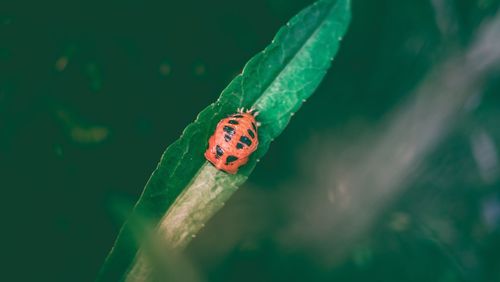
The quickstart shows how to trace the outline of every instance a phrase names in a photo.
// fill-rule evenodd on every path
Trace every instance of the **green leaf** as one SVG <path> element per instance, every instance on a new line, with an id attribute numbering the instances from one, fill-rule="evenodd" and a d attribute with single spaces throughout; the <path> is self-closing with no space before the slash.
<path id="1" fill-rule="evenodd" d="M 199 114 L 196 120 L 185 129 L 181 137 L 167 148 L 146 186 L 133 212 L 147 217 L 149 221 L 157 223 L 158 230 L 173 248 L 183 248 L 189 241 L 242 183 L 246 180 L 258 161 L 267 151 L 272 140 L 282 132 L 293 115 L 318 86 L 328 69 L 350 21 L 350 0 L 320 0 L 302 11 L 281 28 L 270 45 L 251 59 L 240 74 L 226 88 L 216 102 L 210 105 Z M 240 107 L 257 109 L 260 113 L 257 119 L 262 125 L 259 129 L 259 147 L 236 175 L 231 175 L 218 170 L 205 160 L 203 154 L 207 147 L 208 140 L 219 120 L 233 113 Z M 107 258 L 98 279 L 102 281 L 120 281 L 132 266 L 132 272 L 137 272 L 133 262 L 137 265 L 141 260 L 136 257 L 138 247 L 131 234 L 129 221 L 122 228 L 113 248 Z"/>

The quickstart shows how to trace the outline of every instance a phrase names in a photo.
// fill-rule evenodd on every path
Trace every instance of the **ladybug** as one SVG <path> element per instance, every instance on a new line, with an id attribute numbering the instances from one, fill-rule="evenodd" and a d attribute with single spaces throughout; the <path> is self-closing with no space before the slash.
<path id="1" fill-rule="evenodd" d="M 257 149 L 258 143 L 258 135 L 257 128 L 260 124 L 254 118 L 259 114 L 255 109 L 245 110 L 241 107 L 237 112 L 221 120 L 217 125 L 214 133 L 210 138 L 208 144 L 208 148 L 204 154 L 206 159 L 210 162 L 218 169 L 234 175 L 242 165 L 246 164 L 250 155 Z"/>

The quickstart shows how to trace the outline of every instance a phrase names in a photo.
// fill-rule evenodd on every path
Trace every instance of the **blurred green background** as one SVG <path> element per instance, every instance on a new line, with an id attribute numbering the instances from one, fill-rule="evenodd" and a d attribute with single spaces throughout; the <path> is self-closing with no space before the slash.
<path id="1" fill-rule="evenodd" d="M 496 0 L 353 0 L 353 21 L 332 68 L 318 90 L 295 116 L 286 131 L 274 143 L 249 180 L 186 250 L 186 260 L 204 281 L 500 281 L 500 193 L 496 149 L 500 142 L 500 74 L 492 73 L 467 112 L 449 126 L 436 143 L 382 204 L 372 208 L 369 198 L 357 201 L 360 193 L 349 196 L 349 190 L 338 189 L 331 195 L 327 187 L 339 153 L 349 160 L 362 158 L 371 141 L 384 133 L 382 129 L 431 69 L 455 50 L 466 49 L 484 20 L 495 15 L 500 5 Z M 174 141 L 203 108 L 215 100 L 230 80 L 240 72 L 246 61 L 269 43 L 278 28 L 312 0 L 196 1 L 14 1 L 4 0 L 0 4 L 0 183 L 2 198 L 3 276 L 6 281 L 93 281 L 123 221 L 113 210 L 117 202 L 135 202 L 166 146 Z M 339 219 L 328 206 L 350 205 L 349 217 Z M 357 219 L 359 215 L 376 214 L 368 223 Z M 477 155 L 487 154 L 486 166 Z"/>

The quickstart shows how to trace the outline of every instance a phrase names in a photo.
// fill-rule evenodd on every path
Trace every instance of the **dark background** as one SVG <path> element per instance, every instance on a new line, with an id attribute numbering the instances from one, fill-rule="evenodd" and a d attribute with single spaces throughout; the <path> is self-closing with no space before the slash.
<path id="1" fill-rule="evenodd" d="M 166 146 L 174 141 L 203 108 L 216 99 L 223 88 L 242 68 L 247 60 L 267 45 L 280 26 L 312 1 L 290 0 L 216 1 L 115 1 L 4 1 L 0 2 L 0 176 L 4 269 L 2 275 L 6 281 L 92 281 L 111 246 L 123 219 L 113 212 L 114 202 L 135 202 Z M 338 152 L 344 144 L 367 137 L 362 132 L 372 131 L 407 98 L 429 70 L 452 50 L 466 49 L 483 20 L 495 14 L 499 6 L 496 0 L 477 0 L 433 1 L 445 4 L 447 14 L 439 14 L 431 1 L 354 0 L 352 24 L 330 71 L 318 90 L 296 115 L 283 135 L 276 140 L 247 183 L 197 237 L 187 251 L 186 258 L 204 281 L 500 281 L 500 210 L 500 190 L 495 166 L 492 178 L 484 180 L 474 159 L 470 140 L 479 131 L 486 134 L 495 147 L 500 143 L 499 74 L 491 74 L 478 107 L 459 122 L 425 160 L 425 169 L 418 169 L 398 195 L 385 204 L 383 210 L 365 232 L 352 238 L 342 254 L 320 250 L 332 242 L 316 242 L 288 234 L 291 225 L 306 233 L 296 219 L 299 212 L 303 217 L 311 207 L 302 202 L 303 195 L 314 194 L 323 164 L 314 161 L 334 146 Z M 443 34 L 435 19 L 448 19 L 455 24 Z M 321 227 L 329 217 L 326 213 L 316 224 Z M 335 242 L 336 234 L 321 236 Z M 359 213 L 371 213 L 364 207 L 359 207 Z"/>

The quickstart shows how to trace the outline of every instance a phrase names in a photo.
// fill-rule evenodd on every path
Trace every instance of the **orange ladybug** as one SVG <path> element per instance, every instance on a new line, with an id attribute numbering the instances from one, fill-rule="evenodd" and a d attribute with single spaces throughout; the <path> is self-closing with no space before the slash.
<path id="1" fill-rule="evenodd" d="M 247 163 L 249 156 L 257 149 L 258 143 L 258 135 L 257 128 L 260 124 L 254 119 L 259 113 L 253 109 L 244 111 L 242 107 L 237 113 L 221 120 L 217 125 L 214 133 L 209 140 L 208 148 L 204 154 L 207 160 L 213 164 L 218 169 L 234 175 L 237 172 L 239 167 Z"/>

